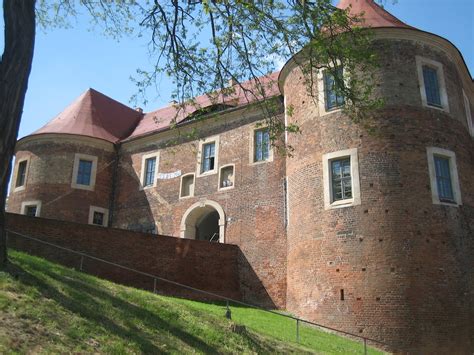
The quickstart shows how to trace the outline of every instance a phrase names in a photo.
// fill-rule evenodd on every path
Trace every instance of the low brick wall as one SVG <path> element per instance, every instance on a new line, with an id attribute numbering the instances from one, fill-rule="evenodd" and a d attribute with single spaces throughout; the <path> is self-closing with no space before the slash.
<path id="1" fill-rule="evenodd" d="M 7 228 L 11 231 L 16 232 L 86 254 L 174 281 L 196 288 L 235 299 L 241 299 L 238 267 L 240 251 L 237 246 L 163 236 L 158 236 L 111 228 L 107 228 L 49 219 L 31 217 L 7 213 Z M 8 247 L 48 259 L 63 265 L 79 269 L 81 261 L 81 256 L 8 233 Z M 115 282 L 153 291 L 154 283 L 152 278 L 124 270 L 86 257 L 83 262 L 83 271 Z M 212 299 L 195 292 L 157 280 L 157 292 L 172 295 L 197 299 Z"/>

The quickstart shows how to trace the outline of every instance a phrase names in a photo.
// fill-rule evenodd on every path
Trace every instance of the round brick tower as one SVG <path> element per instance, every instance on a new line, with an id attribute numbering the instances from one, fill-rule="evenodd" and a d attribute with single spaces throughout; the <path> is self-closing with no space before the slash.
<path id="1" fill-rule="evenodd" d="M 12 212 L 84 223 L 91 223 L 95 212 L 100 212 L 101 225 L 107 225 L 109 205 L 113 189 L 116 164 L 116 152 L 115 143 L 128 135 L 141 117 L 141 113 L 133 110 L 122 104 L 90 88 L 61 113 L 41 129 L 19 140 L 16 145 L 15 162 L 11 186 L 11 192 L 8 203 L 8 211 Z"/>
<path id="2" fill-rule="evenodd" d="M 474 348 L 473 308 L 474 286 L 474 150 L 471 113 L 474 94 L 472 79 L 458 50 L 447 40 L 404 24 L 369 0 L 341 1 L 340 7 L 351 5 L 354 13 L 364 12 L 366 26 L 372 27 L 375 35 L 374 46 L 381 60 L 377 78 L 377 94 L 385 99 L 385 106 L 375 114 L 375 133 L 369 133 L 336 109 L 329 110 L 326 102 L 314 103 L 314 99 L 307 94 L 301 71 L 292 61 L 287 62 L 280 75 L 280 85 L 287 107 L 291 106 L 294 112 L 286 119 L 301 126 L 302 134 L 289 136 L 289 144 L 294 147 L 294 157 L 287 159 L 288 196 L 289 204 L 287 283 L 287 307 L 289 311 L 319 323 L 385 342 L 391 350 L 418 353 L 471 353 Z M 434 86 L 429 74 L 437 78 L 438 98 L 429 91 Z"/>

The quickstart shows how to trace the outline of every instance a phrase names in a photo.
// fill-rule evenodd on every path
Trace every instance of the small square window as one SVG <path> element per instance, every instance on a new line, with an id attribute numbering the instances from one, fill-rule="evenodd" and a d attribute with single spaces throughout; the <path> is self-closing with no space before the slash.
<path id="1" fill-rule="evenodd" d="M 145 160 L 145 168 L 144 185 L 145 187 L 154 185 L 155 175 L 156 161 L 156 157 L 152 157 L 154 158 L 149 158 Z"/>
<path id="2" fill-rule="evenodd" d="M 37 206 L 35 205 L 28 205 L 30 206 L 26 206 L 25 211 L 25 215 L 33 217 L 36 217 L 37 211 Z"/>
<path id="3" fill-rule="evenodd" d="M 234 187 L 234 166 L 232 165 L 228 165 L 230 166 L 225 166 L 220 169 L 219 188 L 220 189 L 226 189 Z"/>
<path id="4" fill-rule="evenodd" d="M 94 211 L 93 215 L 93 219 L 92 224 L 103 226 L 104 222 L 104 213 L 96 211 Z"/>
<path id="5" fill-rule="evenodd" d="M 423 69 L 423 78 L 425 86 L 426 98 L 428 105 L 438 107 L 442 107 L 441 100 L 439 84 L 437 69 L 426 65 L 424 65 L 422 69 Z"/>
<path id="6" fill-rule="evenodd" d="M 186 197 L 190 197 L 194 195 L 194 174 L 190 174 L 182 176 L 181 181 L 180 196 L 181 198 Z"/>
<path id="7" fill-rule="evenodd" d="M 27 162 L 26 160 L 19 162 L 18 169 L 16 183 L 16 187 L 20 187 L 24 186 L 26 181 L 26 176 Z"/>
<path id="8" fill-rule="evenodd" d="M 265 161 L 269 160 L 270 156 L 270 136 L 269 131 L 266 127 L 266 129 L 260 129 L 255 131 L 254 140 L 254 162 Z"/>
<path id="9" fill-rule="evenodd" d="M 332 110 L 342 106 L 344 103 L 344 97 L 342 96 L 337 88 L 337 83 L 333 74 L 326 70 L 323 75 L 326 111 Z M 342 67 L 338 67 L 336 70 L 337 75 L 337 79 L 341 81 L 343 80 L 343 71 Z"/>
<path id="10" fill-rule="evenodd" d="M 108 209 L 103 208 L 94 206 L 90 206 L 89 213 L 89 218 L 88 223 L 92 225 L 107 227 L 108 223 L 109 213 Z"/>
<path id="11" fill-rule="evenodd" d="M 203 145 L 202 150 L 201 172 L 202 173 L 208 172 L 209 171 L 213 171 L 215 167 L 215 142 L 211 142 Z"/>
<path id="12" fill-rule="evenodd" d="M 42 205 L 41 201 L 37 200 L 35 201 L 28 201 L 22 202 L 21 207 L 21 214 L 33 217 L 38 217 L 40 216 L 41 206 Z"/>
<path id="13" fill-rule="evenodd" d="M 92 168 L 93 162 L 92 161 L 80 159 L 79 162 L 78 171 L 76 180 L 76 184 L 89 186 L 91 182 L 91 178 Z"/>

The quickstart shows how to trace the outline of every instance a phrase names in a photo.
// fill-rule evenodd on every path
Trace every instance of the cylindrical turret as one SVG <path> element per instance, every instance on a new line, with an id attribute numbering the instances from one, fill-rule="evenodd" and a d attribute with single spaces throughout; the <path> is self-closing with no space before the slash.
<path id="1" fill-rule="evenodd" d="M 287 169 L 289 200 L 287 310 L 322 324 L 382 341 L 392 349 L 422 353 L 467 353 L 473 346 L 472 312 L 474 256 L 473 230 L 474 222 L 474 146 L 468 125 L 469 101 L 474 103 L 472 81 L 459 53 L 449 42 L 436 36 L 407 27 L 395 26 L 374 29 L 374 47 L 382 61 L 377 76 L 376 93 L 385 99 L 385 106 L 377 112 L 371 124 L 375 132 L 369 132 L 359 124 L 353 122 L 336 107 L 331 110 L 327 102 L 316 102 L 307 93 L 301 70 L 290 60 L 283 69 L 280 78 L 286 106 L 291 106 L 293 113 L 287 120 L 300 126 L 302 134 L 289 136 L 289 143 L 294 149 L 293 158 L 287 159 Z M 327 93 L 317 95 L 324 101 Z M 437 92 L 432 80 L 437 78 Z M 318 88 L 327 91 L 322 82 Z"/>

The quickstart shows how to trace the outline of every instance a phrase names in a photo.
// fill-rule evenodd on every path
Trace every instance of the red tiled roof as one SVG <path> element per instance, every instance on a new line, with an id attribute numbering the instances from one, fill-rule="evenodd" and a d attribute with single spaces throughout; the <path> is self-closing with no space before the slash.
<path id="1" fill-rule="evenodd" d="M 227 96 L 220 95 L 216 98 L 212 100 L 206 95 L 202 95 L 195 98 L 195 102 L 179 109 L 176 105 L 171 105 L 146 114 L 130 136 L 129 139 L 166 129 L 169 127 L 172 122 L 177 123 L 183 122 L 185 119 L 198 110 L 208 108 L 216 104 L 223 104 L 236 107 L 243 106 L 252 102 L 255 102 L 258 98 L 242 89 L 239 85 L 235 85 L 235 93 Z M 271 97 L 280 95 L 277 81 L 279 73 L 278 71 L 267 76 L 260 77 L 259 80 L 265 90 L 265 97 Z M 252 90 L 255 82 L 253 80 L 242 83 L 242 87 Z"/>
<path id="2" fill-rule="evenodd" d="M 129 136 L 143 115 L 139 112 L 128 107 L 116 101 L 93 89 L 89 89 L 57 116 L 43 127 L 31 134 L 60 133 L 73 134 L 93 137 L 109 141 L 114 143 Z"/>
<path id="3" fill-rule="evenodd" d="M 220 94 L 216 99 L 212 100 L 206 95 L 197 96 L 194 103 L 181 108 L 173 104 L 144 115 L 92 89 L 88 90 L 54 119 L 33 134 L 52 133 L 61 133 L 82 135 L 94 137 L 113 142 L 131 139 L 170 128 L 171 123 L 181 124 L 185 119 L 198 110 L 209 108 L 217 104 L 235 107 L 240 107 L 259 100 L 239 86 L 235 86 L 235 93 L 225 96 Z M 337 7 L 343 9 L 350 7 L 350 15 L 362 15 L 364 21 L 361 26 L 372 27 L 384 27 L 413 28 L 396 18 L 371 0 L 341 0 Z M 280 95 L 278 84 L 279 71 L 266 76 L 259 78 L 266 91 L 265 96 L 270 97 Z M 242 83 L 242 87 L 255 88 L 253 80 Z"/>
<path id="4" fill-rule="evenodd" d="M 351 16 L 362 15 L 364 21 L 361 25 L 364 27 L 389 27 L 410 28 L 414 28 L 404 23 L 388 12 L 372 0 L 341 0 L 337 6 L 339 9 L 346 9 L 351 7 L 350 12 Z"/>

